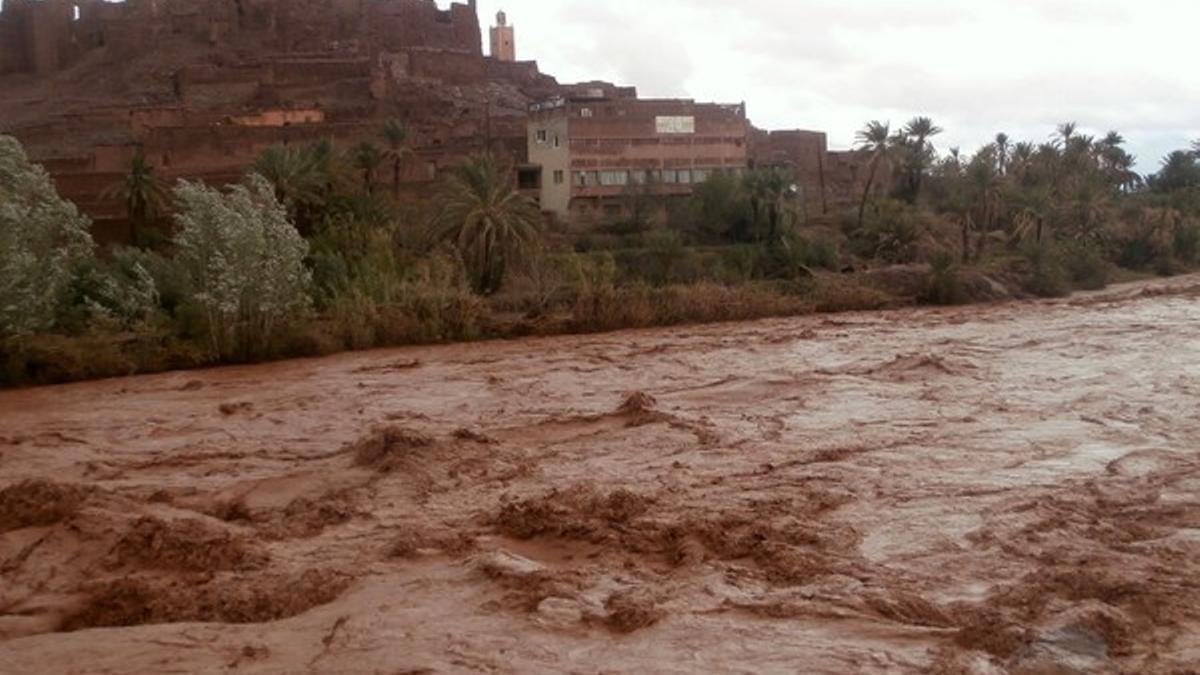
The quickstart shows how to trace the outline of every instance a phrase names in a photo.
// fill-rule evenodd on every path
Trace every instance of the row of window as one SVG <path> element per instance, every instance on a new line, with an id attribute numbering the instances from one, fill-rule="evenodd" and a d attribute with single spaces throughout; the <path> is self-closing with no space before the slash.
<path id="1" fill-rule="evenodd" d="M 690 146 L 715 145 L 733 145 L 739 147 L 743 147 L 745 139 L 733 136 L 681 136 L 683 137 L 623 138 L 572 138 L 570 141 L 572 149 L 581 150 L 588 148 L 617 148 L 629 146 L 639 147 L 644 146 L 677 145 Z"/>
<path id="2" fill-rule="evenodd" d="M 640 185 L 651 184 L 661 184 L 684 185 L 703 182 L 722 169 L 693 169 L 629 170 L 573 171 L 573 184 L 579 187 Z M 561 184 L 563 176 L 561 171 L 555 171 L 554 180 L 556 184 Z"/>
<path id="3" fill-rule="evenodd" d="M 679 138 L 670 137 L 664 138 L 579 138 L 571 139 L 572 147 L 578 149 L 589 148 L 660 145 L 726 145 L 730 144 L 740 147 L 744 144 L 744 139 L 739 137 L 697 136 L 688 136 Z M 561 146 L 561 140 L 559 134 L 551 134 L 547 129 L 539 129 L 535 131 L 536 143 L 543 144 L 552 143 L 553 147 L 557 148 Z"/>

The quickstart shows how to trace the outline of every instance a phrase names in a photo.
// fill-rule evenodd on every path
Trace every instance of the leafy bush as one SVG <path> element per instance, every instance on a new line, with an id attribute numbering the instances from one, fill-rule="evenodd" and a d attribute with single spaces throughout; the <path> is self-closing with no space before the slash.
<path id="1" fill-rule="evenodd" d="M 1096 246 L 1080 242 L 1064 246 L 1061 251 L 1064 268 L 1073 287 L 1086 290 L 1098 290 L 1106 287 L 1109 279 L 1109 265 Z"/>
<path id="2" fill-rule="evenodd" d="M 1174 255 L 1181 262 L 1186 265 L 1190 265 L 1200 262 L 1200 221 L 1194 220 L 1188 220 L 1181 224 L 1176 230 L 1173 243 Z"/>
<path id="3" fill-rule="evenodd" d="M 925 301 L 939 305 L 954 305 L 963 301 L 963 289 L 959 278 L 957 265 L 954 256 L 947 252 L 940 252 L 934 256 L 931 262 L 931 271 L 928 289 L 925 296 Z"/>
<path id="4" fill-rule="evenodd" d="M 1067 274 L 1062 262 L 1060 251 L 1055 245 L 1048 243 L 1029 243 L 1023 250 L 1024 258 L 1029 267 L 1028 274 L 1024 284 L 1025 291 L 1041 297 L 1061 297 L 1069 292 Z"/>
<path id="5" fill-rule="evenodd" d="M 233 187 L 227 195 L 198 183 L 181 182 L 175 190 L 179 231 L 174 241 L 178 260 L 191 286 L 188 302 L 203 317 L 209 348 L 220 358 L 252 358 L 272 354 L 277 340 L 294 321 L 304 318 L 312 305 L 308 292 L 312 276 L 303 263 L 309 247 L 293 225 L 270 184 L 259 175 L 250 175 L 244 184 Z"/>
<path id="6" fill-rule="evenodd" d="M 105 266 L 94 259 L 77 265 L 69 286 L 65 303 L 59 317 L 58 328 L 75 334 L 89 330 L 125 330 L 150 321 L 160 315 L 160 296 L 157 283 L 147 268 L 141 263 L 142 251 L 138 249 L 118 249 L 112 255 L 112 260 Z"/>
<path id="7" fill-rule="evenodd" d="M 21 145 L 12 137 L 0 136 L 0 336 L 29 334 L 52 329 L 69 302 L 70 287 L 78 269 L 94 261 L 93 242 L 89 232 L 90 222 L 74 205 L 60 198 L 44 169 L 29 162 Z"/>
<path id="8" fill-rule="evenodd" d="M 767 276 L 772 278 L 793 279 L 807 277 L 812 270 L 823 269 L 836 271 L 840 265 L 840 257 L 837 245 L 826 239 L 809 239 L 792 230 L 783 236 L 779 245 L 771 247 L 767 252 L 773 260 L 771 273 Z"/>
<path id="9" fill-rule="evenodd" d="M 916 258 L 918 247 L 923 235 L 923 223 L 916 209 L 902 202 L 895 200 L 886 200 L 876 205 L 869 213 L 862 230 L 855 233 L 854 240 L 860 257 L 873 258 L 893 264 L 912 263 Z"/>

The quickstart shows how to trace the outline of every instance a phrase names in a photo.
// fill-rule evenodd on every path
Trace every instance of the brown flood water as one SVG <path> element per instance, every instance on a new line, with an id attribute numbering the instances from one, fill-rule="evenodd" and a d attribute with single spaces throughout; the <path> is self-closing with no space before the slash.
<path id="1" fill-rule="evenodd" d="M 1195 673 L 1200 663 L 1200 277 L 1136 284 L 1062 301 L 849 315 L 353 354 L 317 360 L 123 379 L 0 394 L 0 673 L 217 673 L 697 672 L 796 673 Z"/>

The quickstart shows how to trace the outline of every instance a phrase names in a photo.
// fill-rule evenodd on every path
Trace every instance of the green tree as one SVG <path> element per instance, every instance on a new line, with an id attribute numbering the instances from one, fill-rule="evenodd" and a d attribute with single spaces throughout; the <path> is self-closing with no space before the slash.
<path id="1" fill-rule="evenodd" d="M 1002 132 L 996 135 L 994 143 L 996 150 L 996 164 L 998 173 L 1001 175 L 1007 174 L 1010 157 L 1010 152 L 1011 148 L 1009 136 Z"/>
<path id="2" fill-rule="evenodd" d="M 690 223 L 702 239 L 710 242 L 723 243 L 732 241 L 745 242 L 751 239 L 752 224 L 743 181 L 731 172 L 715 172 L 703 182 L 696 186 L 689 200 Z"/>
<path id="3" fill-rule="evenodd" d="M 995 228 L 1000 217 L 1002 206 L 1002 177 L 998 171 L 999 163 L 996 157 L 999 144 L 994 144 L 986 147 L 977 154 L 968 165 L 965 174 L 965 179 L 969 208 L 964 216 L 962 238 L 963 245 L 962 258 L 963 263 L 969 263 L 971 255 L 970 238 L 970 231 L 975 230 L 979 232 L 975 254 L 976 259 L 982 257 L 983 249 L 989 233 Z"/>
<path id="4" fill-rule="evenodd" d="M 382 134 L 386 144 L 385 159 L 392 161 L 392 187 L 393 199 L 399 200 L 401 170 L 403 162 L 411 153 L 409 146 L 409 130 L 403 122 L 397 119 L 389 119 L 382 128 Z"/>
<path id="5" fill-rule="evenodd" d="M 748 195 L 752 217 L 755 225 L 765 221 L 766 227 L 765 239 L 771 245 L 779 244 L 779 237 L 785 219 L 792 214 L 791 201 L 797 192 L 790 172 L 775 167 L 748 172 L 744 177 L 744 189 Z"/>
<path id="6" fill-rule="evenodd" d="M 143 154 L 140 150 L 132 158 L 125 179 L 103 191 L 106 199 L 119 198 L 123 203 L 130 226 L 130 241 L 136 242 L 142 232 L 168 210 L 170 201 L 168 190 L 154 173 L 154 168 L 147 163 Z"/>
<path id="7" fill-rule="evenodd" d="M 274 145 L 263 151 L 252 165 L 251 171 L 264 178 L 272 185 L 276 198 L 294 212 L 295 210 L 322 201 L 326 178 L 322 165 L 323 158 L 317 146 L 305 147 Z"/>
<path id="8" fill-rule="evenodd" d="M 1182 191 L 1200 187 L 1200 162 L 1194 154 L 1179 150 L 1171 153 L 1162 160 L 1162 164 L 1159 172 L 1150 178 L 1150 183 L 1155 192 L 1169 193 Z"/>
<path id="9" fill-rule="evenodd" d="M 1127 192 L 1132 192 L 1140 186 L 1142 181 L 1141 177 L 1135 170 L 1136 158 L 1127 152 L 1123 147 L 1126 141 L 1122 135 L 1115 131 L 1109 131 L 1096 147 L 1099 161 L 1109 183 L 1120 190 Z"/>
<path id="10" fill-rule="evenodd" d="M 1078 130 L 1078 125 L 1075 121 L 1070 121 L 1059 124 L 1056 129 L 1057 138 L 1056 143 L 1060 144 L 1060 147 L 1069 144 L 1076 134 Z"/>
<path id="11" fill-rule="evenodd" d="M 889 124 L 876 121 L 871 121 L 861 130 L 856 133 L 856 145 L 859 152 L 868 157 L 868 175 L 864 188 L 858 214 L 858 229 L 862 230 L 867 202 L 875 183 L 880 166 L 889 160 L 892 149 L 892 138 Z"/>
<path id="12" fill-rule="evenodd" d="M 350 163 L 362 176 L 364 192 L 369 195 L 373 194 L 376 172 L 385 159 L 385 153 L 372 143 L 368 141 L 363 141 L 353 147 L 350 153 Z"/>
<path id="13" fill-rule="evenodd" d="M 59 196 L 47 172 L 41 167 L 30 163 L 21 145 L 14 137 L 0 135 L 0 336 L 28 334 L 53 328 L 67 300 L 67 294 L 78 267 L 94 261 L 94 244 L 89 232 L 90 222 L 74 205 Z"/>
<path id="14" fill-rule="evenodd" d="M 922 188 L 924 176 L 935 159 L 935 151 L 929 139 L 942 133 L 943 129 L 937 127 L 929 117 L 920 116 L 909 121 L 894 142 L 903 152 L 902 180 L 899 191 L 901 197 L 910 204 L 914 204 L 919 196 Z"/>
<path id="15" fill-rule="evenodd" d="M 492 294 L 499 290 L 509 268 L 521 262 L 537 244 L 542 227 L 542 217 L 535 203 L 517 191 L 509 174 L 491 155 L 482 155 L 466 162 L 447 178 L 435 200 L 437 208 L 431 223 L 431 231 L 434 239 L 452 242 L 458 249 L 471 275 L 473 287 L 481 294 Z"/>

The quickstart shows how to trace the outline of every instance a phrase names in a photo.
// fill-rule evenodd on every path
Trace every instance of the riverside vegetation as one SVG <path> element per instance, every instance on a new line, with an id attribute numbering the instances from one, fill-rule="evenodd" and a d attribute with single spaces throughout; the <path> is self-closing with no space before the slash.
<path id="1" fill-rule="evenodd" d="M 577 232 L 544 220 L 535 205 L 515 190 L 507 168 L 489 155 L 472 158 L 449 176 L 423 205 L 400 200 L 400 173 L 408 152 L 408 130 L 394 120 L 381 129 L 380 142 L 340 149 L 330 142 L 267 149 L 240 184 L 223 189 L 182 181 L 169 190 L 140 156 L 111 194 L 124 202 L 136 245 L 98 253 L 86 217 L 57 194 L 45 170 L 31 163 L 16 139 L 0 136 L 0 385 L 44 383 L 397 345 L 719 321 L 924 303 L 949 304 L 1016 295 L 1057 296 L 1138 273 L 1168 275 L 1190 270 L 1200 259 L 1200 143 L 1166 156 L 1158 173 L 1140 177 L 1119 133 L 1092 137 L 1065 123 L 1047 143 L 1013 142 L 1003 134 L 971 156 L 934 149 L 940 129 L 928 118 L 916 118 L 897 132 L 876 121 L 859 132 L 858 150 L 867 161 L 868 177 L 853 207 L 837 213 L 808 214 L 786 170 L 766 169 L 712 176 L 687 199 L 664 202 L 647 190 L 630 189 L 622 213 Z"/>

